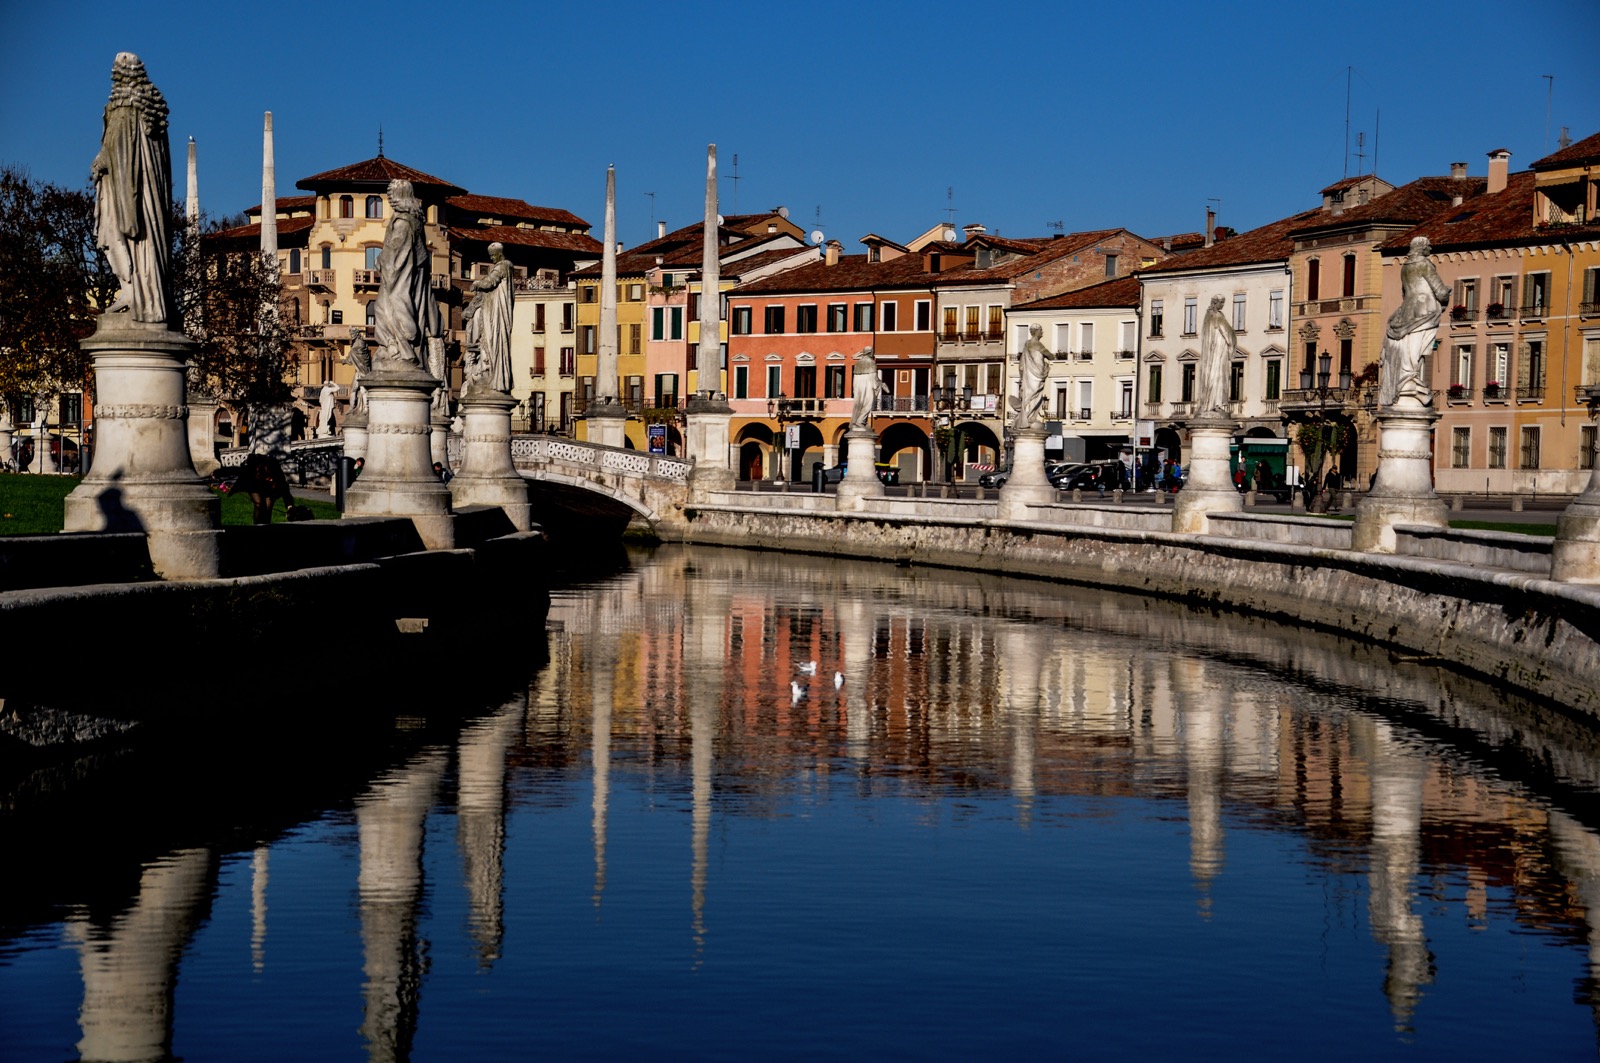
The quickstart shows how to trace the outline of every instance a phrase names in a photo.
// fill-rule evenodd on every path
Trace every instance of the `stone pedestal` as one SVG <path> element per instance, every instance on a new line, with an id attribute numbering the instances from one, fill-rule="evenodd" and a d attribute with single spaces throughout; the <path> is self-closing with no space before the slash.
<path id="1" fill-rule="evenodd" d="M 12 459 L 12 447 L 14 439 L 14 426 L 4 406 L 3 400 L 0 400 L 0 465 Z"/>
<path id="2" fill-rule="evenodd" d="M 187 437 L 191 461 L 198 474 L 208 477 L 221 467 L 215 452 L 215 415 L 218 408 L 218 403 L 204 397 L 191 395 L 188 399 Z"/>
<path id="3" fill-rule="evenodd" d="M 193 344 L 179 333 L 120 320 L 120 315 L 106 315 L 99 329 L 80 346 L 93 357 L 97 400 L 94 410 L 96 450 L 91 471 L 65 501 L 64 531 L 145 531 L 154 570 L 165 580 L 212 578 L 219 573 L 220 500 L 197 474 L 190 456 L 187 425 L 186 368 Z"/>
<path id="4" fill-rule="evenodd" d="M 1431 407 L 1390 407 L 1379 409 L 1379 460 L 1372 488 L 1356 506 L 1352 537 L 1353 550 L 1393 554 L 1395 547 L 1394 525 L 1417 524 L 1444 527 L 1448 526 L 1447 507 L 1434 491 L 1432 479 L 1431 431 L 1440 414 Z"/>
<path id="5" fill-rule="evenodd" d="M 626 430 L 627 415 L 625 407 L 619 403 L 596 400 L 590 404 L 586 412 L 587 442 L 617 448 L 626 447 Z"/>
<path id="6" fill-rule="evenodd" d="M 453 421 L 446 408 L 432 407 L 429 416 L 429 448 L 431 463 L 435 461 L 446 468 L 450 467 L 449 450 L 450 435 Z"/>
<path id="7" fill-rule="evenodd" d="M 862 508 L 865 500 L 883 496 L 885 492 L 876 470 L 878 447 L 877 437 L 871 430 L 852 428 L 846 434 L 846 472 L 837 489 L 836 504 L 838 510 L 856 510 Z"/>
<path id="8" fill-rule="evenodd" d="M 1230 476 L 1230 445 L 1236 424 L 1229 418 L 1207 417 L 1190 420 L 1190 443 L 1186 479 L 1182 488 L 1174 498 L 1173 532 L 1205 534 L 1209 531 L 1209 515 L 1213 513 L 1237 513 L 1243 510 L 1242 499 Z"/>
<path id="9" fill-rule="evenodd" d="M 364 410 L 349 412 L 344 421 L 342 435 L 344 455 L 352 460 L 366 457 L 368 441 L 368 413 Z"/>
<path id="10" fill-rule="evenodd" d="M 529 531 L 532 524 L 527 484 L 515 470 L 511 450 L 511 411 L 518 401 L 505 394 L 491 391 L 468 391 L 459 402 L 465 418 L 463 464 L 448 486 L 456 506 L 487 505 L 502 507 L 518 530 Z"/>
<path id="11" fill-rule="evenodd" d="M 429 442 L 431 399 L 439 381 L 418 368 L 393 371 L 373 371 L 365 376 L 368 398 L 367 454 L 362 473 L 346 492 L 346 516 L 403 516 L 411 519 L 424 545 L 430 549 L 449 549 L 455 547 L 450 492 L 434 473 Z"/>
<path id="12" fill-rule="evenodd" d="M 47 419 L 41 414 L 33 423 L 34 455 L 32 471 L 38 474 L 51 475 L 59 471 L 54 457 L 51 451 Z M 41 395 L 40 410 L 45 408 L 45 398 Z"/>
<path id="13" fill-rule="evenodd" d="M 1031 518 L 1030 507 L 1046 505 L 1054 501 L 1057 494 L 1045 474 L 1044 455 L 1046 432 L 1043 426 L 1037 425 L 1021 430 L 1013 439 L 1011 473 L 999 493 L 997 516 L 1002 520 L 1022 520 Z"/>
<path id="14" fill-rule="evenodd" d="M 688 398 L 685 408 L 686 434 L 685 443 L 686 454 L 695 464 L 688 477 L 691 497 L 703 502 L 712 492 L 732 491 L 737 480 L 730 460 L 729 447 L 731 408 L 721 396 L 701 394 Z"/>
<path id="15" fill-rule="evenodd" d="M 1600 583 L 1600 460 L 1593 460 L 1590 480 L 1585 489 L 1567 508 L 1558 519 L 1556 536 L 1553 546 L 1551 579 L 1579 583 Z M 1600 386 L 1590 389 L 1591 410 L 1600 405 Z M 1593 458 L 1600 459 L 1600 433 L 1598 431 Z"/>

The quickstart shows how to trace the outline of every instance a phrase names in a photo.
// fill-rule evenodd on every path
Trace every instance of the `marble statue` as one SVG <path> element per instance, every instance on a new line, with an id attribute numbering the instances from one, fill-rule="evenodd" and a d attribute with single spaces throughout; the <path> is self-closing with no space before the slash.
<path id="1" fill-rule="evenodd" d="M 429 337 L 427 348 L 427 372 L 440 381 L 440 386 L 433 391 L 431 405 L 434 410 L 445 414 L 449 414 L 449 361 L 443 336 Z"/>
<path id="2" fill-rule="evenodd" d="M 1201 417 L 1227 413 L 1229 400 L 1229 378 L 1236 349 L 1236 333 L 1227 320 L 1224 310 L 1225 301 L 1222 295 L 1212 297 L 1201 326 L 1201 353 L 1197 373 L 1195 415 Z"/>
<path id="3" fill-rule="evenodd" d="M 1012 429 L 1015 434 L 1038 424 L 1046 407 L 1046 373 L 1051 354 L 1042 342 L 1042 325 L 1030 325 L 1028 338 L 1018 355 L 1018 393 L 1012 400 L 1014 411 Z"/>
<path id="4" fill-rule="evenodd" d="M 95 204 L 96 239 L 120 285 L 119 295 L 107 309 L 108 314 L 126 313 L 135 322 L 163 326 L 169 318 L 171 170 L 167 128 L 168 107 L 161 93 L 149 80 L 142 62 L 131 52 L 118 53 L 112 69 L 112 91 L 104 112 L 102 145 L 92 164 Z"/>
<path id="5" fill-rule="evenodd" d="M 1425 237 L 1413 238 L 1401 272 L 1402 304 L 1388 320 L 1380 361 L 1380 406 L 1400 405 L 1418 407 L 1432 405 L 1432 395 L 1422 378 L 1422 359 L 1433 348 L 1440 316 L 1448 302 L 1450 291 L 1429 259 L 1431 244 Z"/>
<path id="6" fill-rule="evenodd" d="M 426 245 L 424 210 L 409 181 L 398 179 L 390 182 L 388 192 L 392 210 L 377 263 L 380 274 L 380 289 L 374 306 L 378 352 L 373 362 L 380 371 L 426 368 L 427 340 L 442 335 L 441 317 L 431 290 L 431 258 Z"/>
<path id="7" fill-rule="evenodd" d="M 485 389 L 508 394 L 512 385 L 510 349 L 513 301 L 512 266 L 505 257 L 503 245 L 497 242 L 487 248 L 492 265 L 485 274 L 471 282 L 475 293 L 465 346 L 470 355 L 471 372 L 462 389 Z"/>
<path id="8" fill-rule="evenodd" d="M 319 396 L 319 404 L 320 418 L 316 433 L 317 438 L 331 438 L 333 434 L 334 409 L 339 387 L 332 379 L 326 380 L 321 388 Z"/>
<path id="9" fill-rule="evenodd" d="M 854 357 L 853 395 L 854 401 L 851 420 L 851 430 L 871 430 L 871 415 L 880 394 L 888 391 L 877 371 L 875 355 L 873 347 L 865 347 Z"/>
<path id="10" fill-rule="evenodd" d="M 352 340 L 347 352 L 340 360 L 344 364 L 349 364 L 354 367 L 355 373 L 351 389 L 351 397 L 350 412 L 365 411 L 367 404 L 366 389 L 363 382 L 365 376 L 371 371 L 372 365 L 370 348 L 366 341 L 363 327 L 354 325 L 351 329 Z"/>

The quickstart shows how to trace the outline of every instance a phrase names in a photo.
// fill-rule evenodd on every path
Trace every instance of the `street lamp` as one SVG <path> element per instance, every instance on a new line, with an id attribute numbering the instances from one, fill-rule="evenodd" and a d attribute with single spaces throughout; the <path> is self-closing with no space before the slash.
<path id="1" fill-rule="evenodd" d="M 1339 433 L 1338 426 L 1330 423 L 1327 417 L 1327 402 L 1332 390 L 1330 386 L 1332 357 L 1326 350 L 1318 355 L 1315 376 L 1309 366 L 1300 371 L 1301 391 L 1316 394 L 1318 402 L 1317 423 L 1314 452 L 1316 456 L 1315 468 L 1312 474 L 1312 483 L 1316 490 L 1307 497 L 1314 499 L 1310 508 L 1319 512 L 1323 507 L 1317 504 L 1323 496 L 1322 467 L 1326 454 L 1337 446 Z M 1352 377 L 1349 368 L 1341 368 L 1338 380 L 1340 394 L 1347 393 L 1351 385 Z M 1301 448 L 1305 450 L 1303 438 Z"/>
<path id="2" fill-rule="evenodd" d="M 774 480 L 781 488 L 786 482 L 786 471 L 789 461 L 789 451 L 787 425 L 791 418 L 791 400 L 780 392 L 768 400 L 768 415 L 778 421 L 779 431 L 782 436 L 782 457 Z"/>
<path id="3" fill-rule="evenodd" d="M 941 469 L 945 471 L 944 480 L 950 479 L 948 464 L 941 459 L 948 456 L 949 436 L 954 430 L 955 410 L 970 408 L 972 393 L 971 387 L 956 388 L 956 371 L 952 368 L 947 368 L 943 387 L 935 386 L 930 390 L 935 414 L 935 446 L 940 453 L 933 463 L 936 479 Z"/>

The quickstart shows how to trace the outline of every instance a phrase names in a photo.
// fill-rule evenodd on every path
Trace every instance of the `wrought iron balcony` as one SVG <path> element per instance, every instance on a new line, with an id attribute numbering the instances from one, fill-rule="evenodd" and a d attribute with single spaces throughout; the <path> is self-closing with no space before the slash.
<path id="1" fill-rule="evenodd" d="M 1468 385 L 1460 384 L 1452 384 L 1446 390 L 1445 396 L 1448 403 L 1455 404 L 1471 403 L 1474 395 L 1474 389 Z"/>

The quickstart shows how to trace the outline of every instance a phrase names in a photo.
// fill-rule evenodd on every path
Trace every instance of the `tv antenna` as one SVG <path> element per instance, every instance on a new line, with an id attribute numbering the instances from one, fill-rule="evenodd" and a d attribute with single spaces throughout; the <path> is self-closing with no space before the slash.
<path id="1" fill-rule="evenodd" d="M 947 214 L 947 223 L 953 226 L 953 218 L 955 211 L 953 204 L 953 186 L 947 186 L 947 208 L 945 209 Z"/>
<path id="2" fill-rule="evenodd" d="M 641 194 L 649 197 L 651 205 L 650 208 L 650 222 L 652 227 L 654 227 L 655 221 L 655 212 L 654 214 L 656 192 L 648 191 Z"/>
<path id="3" fill-rule="evenodd" d="M 736 215 L 738 211 L 737 206 L 738 184 L 740 178 L 738 174 L 739 158 L 738 153 L 733 153 L 732 160 L 732 171 L 730 179 L 733 184 L 733 201 L 732 206 Z"/>
<path id="4" fill-rule="evenodd" d="M 1047 223 L 1047 227 L 1059 235 L 1064 234 L 1064 220 L 1058 219 Z"/>
<path id="5" fill-rule="evenodd" d="M 1364 132 L 1357 132 L 1357 149 L 1354 155 L 1358 161 L 1358 166 L 1357 175 L 1360 176 L 1364 171 L 1363 167 L 1365 158 L 1364 145 Z"/>

